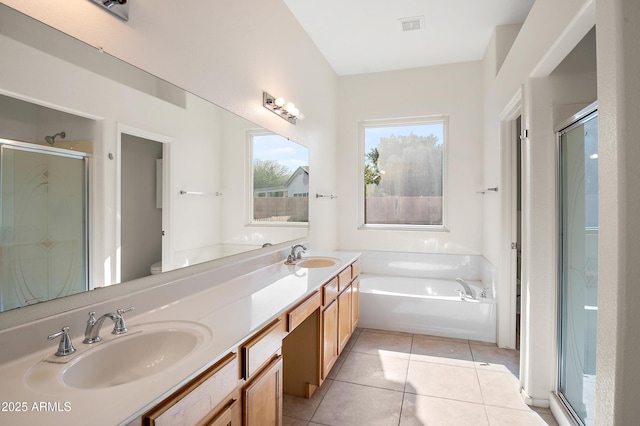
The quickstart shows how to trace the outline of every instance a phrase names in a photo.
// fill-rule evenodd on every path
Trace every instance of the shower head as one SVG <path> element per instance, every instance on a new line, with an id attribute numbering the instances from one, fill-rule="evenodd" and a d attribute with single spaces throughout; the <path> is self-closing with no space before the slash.
<path id="1" fill-rule="evenodd" d="M 45 136 L 45 141 L 51 145 L 53 145 L 55 141 L 55 138 L 59 136 L 64 139 L 66 137 L 66 133 L 63 131 L 51 136 Z"/>

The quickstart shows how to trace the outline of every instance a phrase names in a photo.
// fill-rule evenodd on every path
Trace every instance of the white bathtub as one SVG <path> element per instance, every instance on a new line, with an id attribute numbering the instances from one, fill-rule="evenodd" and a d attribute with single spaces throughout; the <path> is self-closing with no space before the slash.
<path id="1" fill-rule="evenodd" d="M 487 290 L 487 297 L 481 297 L 483 286 L 481 281 L 465 280 L 475 293 L 476 299 L 463 297 L 455 290 L 462 290 L 463 286 L 454 279 L 418 278 L 362 273 L 360 284 L 360 318 L 359 327 L 387 330 L 490 342 L 496 342 L 496 307 L 491 290 Z"/>

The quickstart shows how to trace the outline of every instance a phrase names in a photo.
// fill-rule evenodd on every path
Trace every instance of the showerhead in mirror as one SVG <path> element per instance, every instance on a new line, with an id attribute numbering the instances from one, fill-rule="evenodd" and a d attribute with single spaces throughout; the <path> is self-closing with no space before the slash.
<path id="1" fill-rule="evenodd" d="M 53 145 L 55 141 L 55 138 L 59 136 L 63 139 L 66 137 L 66 133 L 63 131 L 51 136 L 45 136 L 45 141 L 51 145 Z"/>

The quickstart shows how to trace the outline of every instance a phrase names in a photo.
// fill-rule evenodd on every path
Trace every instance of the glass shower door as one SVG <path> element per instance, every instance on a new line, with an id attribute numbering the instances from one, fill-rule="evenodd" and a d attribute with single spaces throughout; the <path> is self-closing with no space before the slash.
<path id="1" fill-rule="evenodd" d="M 62 149 L 32 148 L 19 143 L 1 142 L 0 147 L 0 310 L 11 309 L 81 292 L 87 290 L 87 184 L 86 161 L 83 155 L 65 154 Z"/>
<path id="2" fill-rule="evenodd" d="M 560 148 L 561 232 L 561 249 L 559 302 L 559 367 L 558 394 L 578 422 L 593 426 L 595 398 L 596 327 L 598 308 L 598 170 L 597 111 L 593 111 L 559 133 Z"/>

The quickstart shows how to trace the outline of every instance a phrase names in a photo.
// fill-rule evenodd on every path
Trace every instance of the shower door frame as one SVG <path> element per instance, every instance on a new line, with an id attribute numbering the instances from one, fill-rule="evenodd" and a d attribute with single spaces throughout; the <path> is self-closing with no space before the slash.
<path id="1" fill-rule="evenodd" d="M 90 246 L 91 216 L 90 187 L 91 183 L 90 174 L 91 166 L 90 155 L 86 153 L 31 143 L 2 138 L 0 138 L 0 163 L 2 158 L 2 147 L 6 146 L 12 149 L 22 151 L 70 158 L 82 160 L 84 164 L 83 177 L 83 200 L 84 218 L 83 222 L 84 244 L 84 248 L 83 252 L 85 269 L 84 274 L 85 281 L 84 292 L 89 291 L 93 289 L 92 274 L 92 264 L 90 256 L 91 252 Z M 2 200 L 0 197 L 0 223 L 2 223 Z M 2 188 L 2 175 L 0 172 L 0 191 Z"/>
<path id="2" fill-rule="evenodd" d="M 562 346 L 562 328 L 563 314 L 561 310 L 563 303 L 564 266 L 563 258 L 564 248 L 563 250 L 564 238 L 563 217 L 564 213 L 563 208 L 563 179 L 562 136 L 567 132 L 593 119 L 598 117 L 598 102 L 595 101 L 575 114 L 570 118 L 558 124 L 554 130 L 556 134 L 557 163 L 556 167 L 557 175 L 556 179 L 558 191 L 557 192 L 558 213 L 557 220 L 557 232 L 558 242 L 557 263 L 556 322 L 557 331 L 556 335 L 556 349 L 555 394 L 567 412 L 577 425 L 585 425 L 582 419 L 574 409 L 571 404 L 560 390 L 563 359 Z"/>

